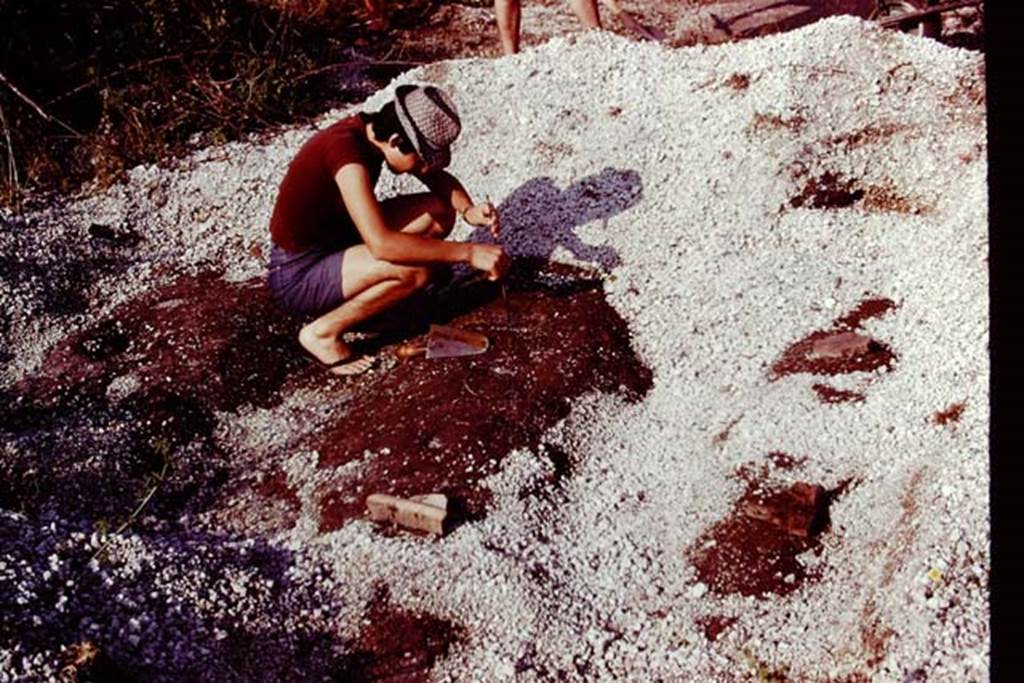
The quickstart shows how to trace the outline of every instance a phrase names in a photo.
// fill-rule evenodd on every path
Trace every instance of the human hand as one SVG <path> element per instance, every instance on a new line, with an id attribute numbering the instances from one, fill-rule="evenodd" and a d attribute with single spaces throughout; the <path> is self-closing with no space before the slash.
<path id="1" fill-rule="evenodd" d="M 487 227 L 493 237 L 497 237 L 500 233 L 500 218 L 496 207 L 489 201 L 468 207 L 463 214 L 464 220 L 471 225 L 478 227 Z"/>
<path id="2" fill-rule="evenodd" d="M 497 245 L 483 244 L 471 244 L 469 263 L 472 267 L 485 272 L 488 280 L 496 280 L 502 277 L 509 267 L 509 260 L 502 247 Z"/>

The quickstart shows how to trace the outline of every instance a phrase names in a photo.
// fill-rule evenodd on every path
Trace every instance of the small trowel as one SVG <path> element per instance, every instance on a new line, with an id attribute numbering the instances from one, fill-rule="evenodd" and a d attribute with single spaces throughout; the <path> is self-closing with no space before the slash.
<path id="1" fill-rule="evenodd" d="M 396 348 L 396 355 L 399 359 L 404 360 L 425 353 L 427 359 L 456 357 L 481 354 L 489 348 L 489 341 L 487 337 L 479 333 L 452 327 L 431 324 L 426 342 L 408 342 Z"/>

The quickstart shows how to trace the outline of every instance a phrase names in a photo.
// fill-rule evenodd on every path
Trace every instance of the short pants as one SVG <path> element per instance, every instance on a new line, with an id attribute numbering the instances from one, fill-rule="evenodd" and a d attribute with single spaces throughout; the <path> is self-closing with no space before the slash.
<path id="1" fill-rule="evenodd" d="M 342 261 L 346 247 L 328 250 L 314 248 L 298 252 L 289 252 L 273 243 L 268 269 L 269 284 L 275 299 L 282 308 L 291 313 L 305 315 L 319 315 L 335 308 L 343 302 L 342 277 Z"/>

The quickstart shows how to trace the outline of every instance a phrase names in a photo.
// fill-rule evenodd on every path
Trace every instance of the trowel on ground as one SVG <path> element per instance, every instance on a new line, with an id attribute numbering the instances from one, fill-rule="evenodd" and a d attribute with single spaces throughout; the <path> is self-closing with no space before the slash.
<path id="1" fill-rule="evenodd" d="M 423 354 L 429 359 L 456 357 L 481 354 L 489 348 L 489 341 L 487 337 L 479 333 L 452 327 L 431 324 L 426 342 L 408 342 L 401 345 L 396 349 L 396 356 L 402 361 Z"/>

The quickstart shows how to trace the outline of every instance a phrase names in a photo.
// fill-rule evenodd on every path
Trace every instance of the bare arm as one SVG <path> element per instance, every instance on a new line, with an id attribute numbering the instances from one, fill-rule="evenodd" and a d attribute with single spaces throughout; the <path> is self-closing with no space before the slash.
<path id="1" fill-rule="evenodd" d="M 426 185 L 431 192 L 449 205 L 471 225 L 490 228 L 491 234 L 497 237 L 500 231 L 500 220 L 496 209 L 489 201 L 478 205 L 474 203 L 459 180 L 446 171 L 439 170 L 423 175 L 417 175 L 418 179 Z"/>
<path id="2" fill-rule="evenodd" d="M 461 215 L 472 206 L 473 202 L 459 180 L 446 171 L 438 170 L 426 174 L 416 176 L 430 191 Z"/>
<path id="3" fill-rule="evenodd" d="M 420 265 L 442 263 L 466 263 L 477 269 L 485 271 L 491 279 L 499 278 L 507 266 L 507 260 L 501 248 L 490 245 L 449 242 L 390 229 L 386 223 L 379 203 L 374 194 L 368 170 L 362 164 L 350 163 L 343 166 L 334 176 L 346 208 L 369 251 L 374 258 L 402 265 Z"/>

